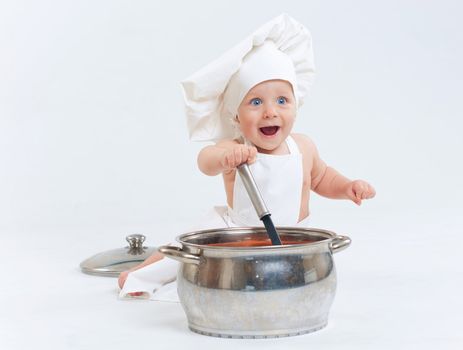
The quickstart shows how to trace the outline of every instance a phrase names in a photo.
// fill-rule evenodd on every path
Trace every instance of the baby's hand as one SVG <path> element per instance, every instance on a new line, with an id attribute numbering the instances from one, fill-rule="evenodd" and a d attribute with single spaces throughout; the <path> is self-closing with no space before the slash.
<path id="1" fill-rule="evenodd" d="M 253 164 L 256 160 L 257 150 L 255 146 L 239 145 L 237 144 L 224 152 L 221 159 L 220 164 L 224 167 L 225 171 L 231 170 L 244 163 Z"/>
<path id="2" fill-rule="evenodd" d="M 346 188 L 345 192 L 349 199 L 350 199 L 358 205 L 361 205 L 361 201 L 364 199 L 369 199 L 374 197 L 376 193 L 374 188 L 366 182 L 362 180 L 356 180 L 349 183 Z"/>

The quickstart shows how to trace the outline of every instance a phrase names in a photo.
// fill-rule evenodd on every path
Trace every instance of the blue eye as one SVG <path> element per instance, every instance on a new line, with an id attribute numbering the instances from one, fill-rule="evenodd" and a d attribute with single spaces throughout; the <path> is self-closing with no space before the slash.
<path id="1" fill-rule="evenodd" d="M 259 98 L 253 98 L 250 103 L 255 106 L 261 105 L 262 104 L 262 100 Z"/>
<path id="2" fill-rule="evenodd" d="M 285 104 L 287 101 L 288 100 L 284 97 L 280 97 L 277 99 L 277 103 L 280 104 Z"/>

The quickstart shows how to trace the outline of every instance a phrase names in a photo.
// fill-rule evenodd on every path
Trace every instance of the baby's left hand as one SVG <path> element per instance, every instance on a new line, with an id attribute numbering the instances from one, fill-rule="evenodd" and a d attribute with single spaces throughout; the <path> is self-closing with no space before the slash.
<path id="1" fill-rule="evenodd" d="M 349 199 L 356 203 L 357 205 L 361 205 L 362 199 L 369 199 L 374 197 L 376 193 L 374 188 L 369 184 L 365 181 L 361 180 L 355 180 L 347 184 L 345 192 Z"/>

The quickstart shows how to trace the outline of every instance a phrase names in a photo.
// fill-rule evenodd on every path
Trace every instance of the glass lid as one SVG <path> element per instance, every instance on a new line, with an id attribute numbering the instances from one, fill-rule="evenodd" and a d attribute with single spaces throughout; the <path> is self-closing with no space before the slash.
<path id="1" fill-rule="evenodd" d="M 82 272 L 93 275 L 116 277 L 122 272 L 131 268 L 139 264 L 156 251 L 156 247 L 146 247 L 142 245 L 145 240 L 145 236 L 140 234 L 134 234 L 126 237 L 126 239 L 129 244 L 130 245 L 123 248 L 115 249 L 99 253 L 83 261 L 80 265 Z"/>

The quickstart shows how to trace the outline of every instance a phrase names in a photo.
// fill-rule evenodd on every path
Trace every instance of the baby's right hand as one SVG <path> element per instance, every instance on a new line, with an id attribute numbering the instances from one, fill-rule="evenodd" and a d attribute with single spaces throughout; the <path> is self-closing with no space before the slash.
<path id="1" fill-rule="evenodd" d="M 257 151 L 256 147 L 238 144 L 230 148 L 225 151 L 222 156 L 221 160 L 221 164 L 224 168 L 225 171 L 229 171 L 244 163 L 253 164 L 256 160 Z"/>

